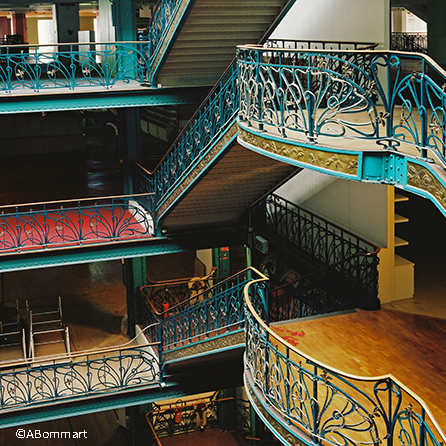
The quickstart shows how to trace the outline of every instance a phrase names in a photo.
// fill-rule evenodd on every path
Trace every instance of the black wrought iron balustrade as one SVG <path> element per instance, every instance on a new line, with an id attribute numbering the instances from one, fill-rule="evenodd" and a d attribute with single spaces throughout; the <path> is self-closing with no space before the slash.
<path id="1" fill-rule="evenodd" d="M 379 44 L 368 42 L 351 42 L 347 41 L 343 42 L 337 41 L 328 41 L 306 40 L 277 39 L 276 39 L 270 39 L 265 42 L 264 46 L 268 48 L 295 49 L 311 49 L 334 50 L 346 50 L 371 49 L 376 48 Z"/>
<path id="2" fill-rule="evenodd" d="M 343 298 L 338 300 L 351 305 L 352 299 L 362 307 L 367 308 L 379 307 L 378 294 L 378 256 L 379 248 L 375 245 L 328 221 L 276 195 L 269 195 L 253 209 L 255 228 L 269 236 L 276 238 L 294 250 L 296 254 L 304 257 L 313 265 L 316 270 L 327 268 L 319 277 L 325 277 L 324 281 L 330 280 L 331 286 L 337 283 L 335 289 L 343 294 Z M 317 284 L 313 284 L 316 288 L 320 288 Z"/>
<path id="3" fill-rule="evenodd" d="M 269 316 L 269 322 L 287 321 L 291 319 L 307 317 L 355 308 L 379 308 L 379 303 L 377 299 L 376 274 L 372 274 L 376 271 L 376 258 L 373 262 L 368 255 L 360 253 L 340 262 L 283 285 L 270 288 L 268 296 Z M 373 292 L 363 285 L 362 281 L 366 283 L 375 277 Z M 342 272 L 337 271 L 342 268 Z M 358 280 L 358 276 L 362 279 Z"/>
<path id="4" fill-rule="evenodd" d="M 119 241 L 131 241 L 154 236 L 154 228 L 151 208 L 146 207 L 150 194 L 112 197 L 102 197 L 87 199 L 28 204 L 0 207 L 0 255 L 14 253 L 109 243 L 115 243 Z"/>
<path id="5" fill-rule="evenodd" d="M 427 34 L 414 34 L 399 32 L 391 32 L 391 50 L 400 51 L 405 51 L 422 53 L 427 54 L 428 45 Z"/>
<path id="6" fill-rule="evenodd" d="M 261 131 L 265 130 L 272 134 L 290 137 L 307 143 L 346 144 L 335 138 L 359 139 L 377 149 L 385 148 L 402 151 L 417 151 L 423 157 L 432 156 L 446 166 L 446 73 L 430 58 L 421 54 L 396 53 L 387 51 L 303 50 L 264 48 L 244 46 L 238 48 L 240 103 L 240 122 L 251 125 Z M 331 166 L 341 162 L 334 153 L 326 162 Z M 296 147 L 292 157 L 299 159 L 299 147 Z"/>
<path id="7" fill-rule="evenodd" d="M 396 446 L 405 446 L 409 444 L 440 446 L 446 438 L 423 401 L 391 375 L 369 378 L 346 374 L 314 359 L 292 346 L 273 331 L 262 318 L 255 302 L 251 303 L 251 296 L 255 295 L 261 282 L 254 281 L 247 286 L 245 294 L 246 304 L 246 380 L 251 401 L 258 412 L 269 415 L 270 423 L 276 435 L 290 443 L 290 438 L 297 437 L 309 444 L 333 445 L 346 444 L 357 446 L 384 444 Z"/>
<path id="8" fill-rule="evenodd" d="M 194 166 L 200 162 L 212 147 L 214 143 L 229 127 L 234 121 L 238 112 L 237 75 L 235 60 L 228 68 L 196 112 L 153 172 L 148 174 L 141 172 L 135 188 L 136 192 L 149 191 L 155 193 L 156 208 L 158 208 L 179 183 L 185 179 Z"/>
<path id="9" fill-rule="evenodd" d="M 60 89 L 81 91 L 86 88 L 109 89 L 120 85 L 125 86 L 129 84 L 141 84 L 147 82 L 149 73 L 148 54 L 149 49 L 147 42 L 114 42 L 110 43 L 97 43 L 55 44 L 50 47 L 39 45 L 21 45 L 21 51 L 17 51 L 17 45 L 7 46 L 0 46 L 0 92 L 9 93 L 17 92 L 21 93 Z"/>

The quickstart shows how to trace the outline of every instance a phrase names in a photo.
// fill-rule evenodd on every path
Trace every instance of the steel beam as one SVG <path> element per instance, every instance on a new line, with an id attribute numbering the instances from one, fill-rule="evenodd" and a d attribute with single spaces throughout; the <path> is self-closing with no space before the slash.
<path id="1" fill-rule="evenodd" d="M 34 423 L 50 420 L 62 419 L 67 417 L 81 415 L 127 407 L 144 404 L 167 399 L 175 399 L 183 397 L 187 395 L 177 384 L 171 384 L 162 389 L 158 387 L 133 392 L 129 392 L 107 396 L 87 398 L 81 401 L 71 402 L 68 401 L 64 403 L 38 406 L 32 409 L 28 408 L 26 409 L 3 413 L 0 418 L 0 428 L 4 428 L 18 426 L 22 427 Z"/>
<path id="2" fill-rule="evenodd" d="M 71 264 L 78 264 L 157 255 L 176 253 L 241 243 L 241 238 L 233 229 L 218 230 L 217 229 L 213 231 L 182 234 L 170 237 L 158 237 L 139 242 L 113 243 L 87 248 L 82 247 L 62 250 L 43 251 L 26 254 L 25 253 L 0 256 L 0 272 L 9 272 L 21 270 L 60 266 Z"/>
<path id="3" fill-rule="evenodd" d="M 82 110 L 109 108 L 137 107 L 200 103 L 208 93 L 210 87 L 172 88 L 155 89 L 139 87 L 133 90 L 130 86 L 127 91 L 110 89 L 99 92 L 95 91 L 75 92 L 68 94 L 57 93 L 53 94 L 34 93 L 28 96 L 18 95 L 1 95 L 0 106 L 0 114 L 26 113 L 49 111 Z"/>

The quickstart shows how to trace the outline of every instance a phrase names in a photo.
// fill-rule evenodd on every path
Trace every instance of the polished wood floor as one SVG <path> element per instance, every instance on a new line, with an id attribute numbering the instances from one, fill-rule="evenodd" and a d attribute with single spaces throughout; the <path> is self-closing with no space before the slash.
<path id="1" fill-rule="evenodd" d="M 346 373 L 367 377 L 391 374 L 422 398 L 428 405 L 440 425 L 446 432 L 446 320 L 391 310 L 382 309 L 375 311 L 366 311 L 360 310 L 344 314 L 276 325 L 274 330 L 304 353 L 315 359 Z"/>

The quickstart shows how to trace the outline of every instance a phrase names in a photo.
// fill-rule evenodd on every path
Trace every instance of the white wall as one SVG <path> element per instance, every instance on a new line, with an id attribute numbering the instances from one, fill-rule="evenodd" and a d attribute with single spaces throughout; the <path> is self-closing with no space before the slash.
<path id="1" fill-rule="evenodd" d="M 212 250 L 210 249 L 206 249 L 204 250 L 200 250 L 196 251 L 196 257 L 205 265 L 206 269 L 205 274 L 209 274 L 213 265 L 212 262 Z"/>
<path id="2" fill-rule="evenodd" d="M 380 44 L 380 48 L 389 48 L 390 12 L 389 0 L 297 0 L 287 15 L 282 21 L 270 38 L 274 39 L 344 41 L 371 42 Z"/>
<path id="3" fill-rule="evenodd" d="M 276 191 L 276 194 L 297 204 L 303 208 L 320 216 L 381 247 L 387 247 L 387 192 L 386 185 L 357 182 L 339 179 L 307 169 L 298 174 L 285 185 Z"/>

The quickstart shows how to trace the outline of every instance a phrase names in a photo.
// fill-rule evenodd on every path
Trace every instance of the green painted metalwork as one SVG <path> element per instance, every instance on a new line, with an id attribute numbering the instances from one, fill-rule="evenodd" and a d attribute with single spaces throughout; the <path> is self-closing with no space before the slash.
<path id="1" fill-rule="evenodd" d="M 155 204 L 157 211 L 157 220 L 169 209 L 161 209 L 163 205 L 194 168 L 201 162 L 214 146 L 219 139 L 223 137 L 235 120 L 238 111 L 237 90 L 237 71 L 235 63 L 232 63 L 206 98 L 154 171 L 151 174 L 138 166 L 134 176 L 137 182 L 135 186 L 135 192 L 140 193 L 142 191 L 155 193 Z"/>
<path id="2" fill-rule="evenodd" d="M 269 428 L 285 444 L 292 445 L 301 443 L 313 445 L 322 444 L 337 446 L 341 444 L 374 446 L 381 443 L 394 446 L 413 444 L 432 446 L 440 446 L 446 438 L 424 403 L 406 387 L 390 375 L 373 378 L 367 378 L 345 374 L 313 359 L 289 344 L 273 331 L 263 319 L 264 306 L 260 302 L 265 287 L 261 280 L 252 282 L 245 288 L 246 318 L 245 388 L 256 411 Z"/>
<path id="3" fill-rule="evenodd" d="M 146 87 L 141 87 L 140 89 L 130 91 L 108 90 L 106 94 L 102 94 L 92 91 L 87 94 L 73 94 L 67 95 L 45 94 L 33 95 L 19 98 L 15 96 L 2 98 L 0 105 L 0 113 L 4 114 L 37 112 L 44 111 L 85 110 L 108 108 L 115 108 L 188 104 L 193 104 L 199 102 L 207 95 L 209 87 L 173 88 L 158 89 L 154 90 Z"/>
<path id="4" fill-rule="evenodd" d="M 221 247 L 219 248 L 213 248 L 212 253 L 212 263 L 216 270 L 216 277 L 228 277 L 231 275 L 230 254 L 230 247 Z"/>
<path id="5" fill-rule="evenodd" d="M 152 201 L 150 195 L 126 195 L 128 196 L 85 199 L 81 200 L 68 200 L 44 203 L 35 203 L 12 206 L 0 206 L 0 255 L 65 248 L 72 248 L 89 245 L 139 239 L 153 236 L 153 222 L 150 206 Z"/>
<path id="6" fill-rule="evenodd" d="M 118 348 L 107 348 L 43 357 L 37 360 L 26 359 L 15 361 L 1 361 L 0 385 L 3 390 L 0 396 L 0 411 L 3 413 L 27 407 L 39 406 L 55 402 L 73 401 L 83 398 L 127 391 L 131 389 L 146 388 L 159 388 L 162 382 L 161 366 L 157 354 L 157 344 L 143 343 L 136 347 L 125 345 Z M 151 327 L 145 328 L 145 332 L 157 331 L 157 327 Z"/>
<path id="7" fill-rule="evenodd" d="M 91 397 L 77 402 L 68 402 L 64 404 L 41 406 L 36 409 L 31 408 L 3 414 L 0 418 L 0 428 L 15 427 L 25 427 L 30 424 L 48 420 L 55 420 L 73 416 L 82 415 L 128 407 L 137 404 L 143 404 L 170 399 L 183 397 L 188 394 L 175 383 L 166 383 L 165 387 L 161 388 L 155 388 L 148 392 L 145 390 L 136 391 L 131 393 L 118 393 L 98 398 Z"/>
<path id="8" fill-rule="evenodd" d="M 184 234 L 179 237 L 156 237 L 150 238 L 150 242 L 136 240 L 129 243 L 117 244 L 113 243 L 92 247 L 83 247 L 78 249 L 58 250 L 51 252 L 43 251 L 34 253 L 28 253 L 0 256 L 0 272 L 6 272 L 55 266 L 60 266 L 66 264 L 76 264 L 148 256 L 152 256 L 183 252 L 199 249 L 204 249 L 227 243 L 240 243 L 241 239 L 232 231 L 211 231 L 207 233 Z"/>
<path id="9" fill-rule="evenodd" d="M 5 94 L 19 93 L 24 94 L 38 93 L 47 90 L 54 92 L 60 91 L 64 93 L 92 89 L 106 90 L 121 87 L 128 89 L 146 82 L 149 69 L 147 58 L 148 47 L 145 42 L 117 42 L 94 44 L 54 44 L 58 51 L 48 51 L 47 47 L 24 45 L 0 46 L 0 93 Z"/>
<path id="10" fill-rule="evenodd" d="M 241 300 L 245 285 L 253 279 L 251 269 L 246 269 L 234 275 L 166 310 L 158 312 L 144 293 L 148 291 L 145 287 L 141 289 L 140 300 L 140 312 L 144 314 L 143 326 L 155 323 L 160 323 L 160 338 L 156 338 L 160 343 L 160 355 L 184 347 L 191 343 L 199 343 L 232 333 L 243 328 L 244 318 L 244 312 Z M 153 343 L 155 338 L 150 338 Z M 254 275 L 258 278 L 255 270 Z"/>
<path id="11" fill-rule="evenodd" d="M 446 80 L 446 73 L 429 58 L 423 55 L 372 51 L 368 50 L 354 51 L 329 50 L 253 48 L 247 46 L 238 48 L 238 57 L 240 96 L 240 121 L 254 125 L 259 130 L 270 129 L 277 134 L 319 147 L 336 146 L 345 150 L 342 140 L 355 139 L 371 143 L 367 150 L 385 149 L 406 153 L 412 150 L 418 151 L 422 158 L 427 158 L 428 152 L 446 166 L 446 132 L 444 128 L 446 95 L 443 84 Z M 409 62 L 416 70 L 406 74 L 403 68 Z"/>

